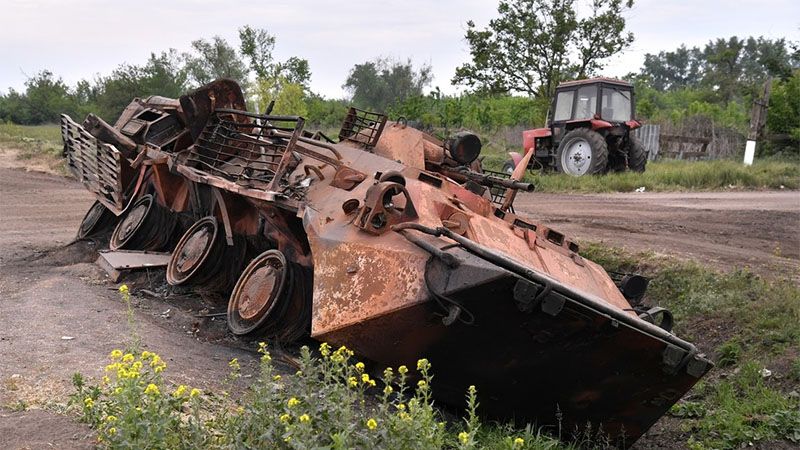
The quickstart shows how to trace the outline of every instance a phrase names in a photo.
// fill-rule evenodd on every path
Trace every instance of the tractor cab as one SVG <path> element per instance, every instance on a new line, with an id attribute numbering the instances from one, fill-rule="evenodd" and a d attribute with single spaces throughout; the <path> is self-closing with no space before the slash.
<path id="1" fill-rule="evenodd" d="M 646 163 L 646 151 L 631 132 L 641 125 L 635 118 L 634 88 L 629 82 L 608 78 L 589 79 L 564 82 L 557 86 L 548 116 L 546 128 L 523 131 L 524 153 L 535 152 L 528 168 L 550 169 L 576 176 L 627 170 L 644 171 Z M 522 159 L 522 154 L 512 153 L 511 158 L 502 169 L 509 174 Z"/>
<path id="2" fill-rule="evenodd" d="M 599 120 L 619 124 L 623 124 L 632 120 L 634 116 L 633 105 L 633 85 L 623 81 L 605 78 L 594 78 L 596 79 L 573 81 L 562 83 L 557 87 L 551 110 L 551 116 L 548 124 L 550 128 L 556 127 L 569 128 L 567 124 L 576 125 L 584 121 Z"/>

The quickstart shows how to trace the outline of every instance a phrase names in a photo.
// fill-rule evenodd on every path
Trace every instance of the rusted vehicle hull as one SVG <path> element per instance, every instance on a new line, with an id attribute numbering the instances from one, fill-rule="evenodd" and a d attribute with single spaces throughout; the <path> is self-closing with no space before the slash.
<path id="1" fill-rule="evenodd" d="M 113 126 L 87 119 L 81 127 L 65 117 L 65 148 L 69 161 L 81 161 L 98 148 L 119 158 L 116 168 L 104 176 L 118 184 L 98 183 L 89 164 L 73 170 L 119 219 L 111 238 L 111 247 L 173 252 L 165 274 L 168 283 L 215 290 L 228 296 L 228 325 L 234 334 L 289 341 L 307 337 L 352 348 L 378 366 L 408 365 L 425 356 L 437 367 L 433 390 L 441 402 L 461 405 L 467 385 L 477 385 L 482 410 L 490 416 L 559 427 L 562 436 L 591 424 L 623 448 L 633 443 L 712 366 L 694 347 L 648 319 L 656 312 L 643 310 L 633 289 L 612 279 L 600 266 L 580 256 L 578 245 L 560 232 L 515 214 L 511 205 L 517 189 L 532 190 L 531 185 L 481 172 L 478 137 L 465 132 L 443 141 L 380 115 L 350 108 L 337 143 L 318 133 L 307 132 L 301 117 L 252 114 L 244 111 L 243 96 L 235 82 L 220 80 L 176 100 L 155 97 L 134 101 Z M 106 217 L 97 205 L 87 217 Z"/>

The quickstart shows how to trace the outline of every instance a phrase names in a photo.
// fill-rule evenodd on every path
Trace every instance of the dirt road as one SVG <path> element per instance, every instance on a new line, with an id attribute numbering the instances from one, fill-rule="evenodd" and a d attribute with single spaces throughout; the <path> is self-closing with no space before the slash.
<path id="1" fill-rule="evenodd" d="M 126 310 L 113 286 L 93 263 L 93 248 L 87 243 L 68 245 L 93 197 L 76 182 L 56 176 L 0 167 L 0 373 L 0 448 L 91 448 L 93 441 L 91 430 L 49 410 L 64 402 L 70 391 L 70 376 L 77 371 L 97 377 L 110 350 L 124 346 L 127 335 Z M 709 194 L 634 194 L 591 196 L 526 194 L 518 200 L 518 208 L 558 229 L 584 239 L 603 240 L 638 250 L 651 249 L 712 264 L 732 266 L 749 264 L 762 269 L 774 265 L 782 270 L 797 273 L 800 246 L 797 227 L 800 222 L 800 195 L 796 192 L 758 192 Z M 198 333 L 198 319 L 192 315 L 192 308 L 163 299 L 136 298 L 136 326 L 145 348 L 160 353 L 168 363 L 168 380 L 203 387 L 213 385 L 227 374 L 227 360 L 237 356 L 246 368 L 254 363 L 254 354 L 241 349 L 242 344 L 208 332 Z M 202 324 L 205 330 L 224 330 L 224 324 Z M 24 405 L 35 409 L 16 413 L 9 408 Z"/>
<path id="2" fill-rule="evenodd" d="M 628 193 L 585 195 L 543 194 L 526 194 L 519 197 L 515 204 L 517 210 L 578 239 L 604 242 L 636 251 L 653 251 L 695 261 L 706 266 L 728 269 L 748 267 L 763 275 L 786 275 L 800 280 L 800 191 L 746 191 L 742 192 L 669 193 Z"/>
<path id="3" fill-rule="evenodd" d="M 114 285 L 108 282 L 105 273 L 93 264 L 94 252 L 87 242 L 66 246 L 72 239 L 83 215 L 94 199 L 75 181 L 51 175 L 0 168 L 0 361 L 0 448 L 93 448 L 94 439 L 92 431 L 70 418 L 49 411 L 61 408 L 72 391 L 70 379 L 77 370 L 96 379 L 102 375 L 108 353 L 115 348 L 123 348 L 129 336 L 126 309 Z M 136 329 L 145 349 L 159 353 L 169 365 L 166 374 L 171 381 L 205 388 L 217 385 L 228 372 L 227 361 L 237 356 L 247 371 L 255 365 L 255 353 L 241 350 L 224 339 L 209 338 L 196 332 L 199 321 L 189 309 L 163 300 L 134 297 Z M 206 329 L 225 330 L 224 322 Z M 30 407 L 28 411 L 12 411 Z"/>

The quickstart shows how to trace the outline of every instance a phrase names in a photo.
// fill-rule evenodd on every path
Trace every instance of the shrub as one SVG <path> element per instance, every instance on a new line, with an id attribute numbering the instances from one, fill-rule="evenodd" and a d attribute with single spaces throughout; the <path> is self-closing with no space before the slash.
<path id="1" fill-rule="evenodd" d="M 80 411 L 81 419 L 97 429 L 99 442 L 106 448 L 167 448 L 171 449 L 220 448 L 384 448 L 388 449 L 487 448 L 507 449 L 538 448 L 562 448 L 556 440 L 539 435 L 529 427 L 522 431 L 507 427 L 482 427 L 477 414 L 476 390 L 471 386 L 467 393 L 467 413 L 463 424 L 447 425 L 433 404 L 430 385 L 433 378 L 430 363 L 423 358 L 418 362 L 415 373 L 404 366 L 386 369 L 379 381 L 372 377 L 363 363 L 354 361 L 352 352 L 343 346 L 335 351 L 323 342 L 316 356 L 306 347 L 301 348 L 299 370 L 293 375 L 278 375 L 266 346 L 262 342 L 259 374 L 247 393 L 237 400 L 223 391 L 219 396 L 182 385 L 170 387 L 163 377 L 166 365 L 158 355 L 146 351 L 136 354 L 113 350 L 105 375 L 98 385 L 89 385 L 79 373 L 72 378 L 77 391 L 71 398 L 71 404 Z M 234 358 L 226 386 L 241 375 L 239 362 Z"/>

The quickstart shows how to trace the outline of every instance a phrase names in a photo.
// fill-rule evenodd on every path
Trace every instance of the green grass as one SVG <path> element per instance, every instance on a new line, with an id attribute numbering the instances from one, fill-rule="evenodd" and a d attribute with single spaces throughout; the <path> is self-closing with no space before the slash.
<path id="1" fill-rule="evenodd" d="M 63 146 L 61 137 L 60 126 L 54 124 L 30 126 L 0 123 L 0 149 L 8 149 L 16 151 L 19 159 L 26 161 L 26 166 L 46 167 L 62 174 L 66 173 L 61 155 Z"/>
<path id="2" fill-rule="evenodd" d="M 570 192 L 581 193 L 604 192 L 631 192 L 643 186 L 647 191 L 682 191 L 744 189 L 800 189 L 800 160 L 782 160 L 768 159 L 756 161 L 751 167 L 745 166 L 739 161 L 728 160 L 696 161 L 666 160 L 648 163 L 645 173 L 624 172 L 593 176 L 574 177 L 558 173 L 528 173 L 524 180 L 534 183 L 538 192 Z M 493 170 L 500 170 L 504 161 L 509 158 L 505 153 L 491 152 L 484 157 L 484 167 Z"/>
<path id="3" fill-rule="evenodd" d="M 750 442 L 767 442 L 784 440 L 800 444 L 800 395 L 790 394 L 791 386 L 797 387 L 800 380 L 800 297 L 800 287 L 791 279 L 765 279 L 746 270 L 719 273 L 692 262 L 684 262 L 648 253 L 635 254 L 594 244 L 584 245 L 584 256 L 603 265 L 607 270 L 641 273 L 652 278 L 645 302 L 669 308 L 675 315 L 677 335 L 691 340 L 711 354 L 718 366 L 685 399 L 673 407 L 672 415 L 682 419 L 682 428 L 691 435 L 688 447 L 696 449 L 739 447 Z M 766 368 L 773 372 L 768 378 L 761 370 Z"/>

